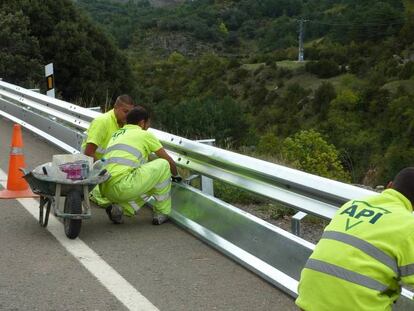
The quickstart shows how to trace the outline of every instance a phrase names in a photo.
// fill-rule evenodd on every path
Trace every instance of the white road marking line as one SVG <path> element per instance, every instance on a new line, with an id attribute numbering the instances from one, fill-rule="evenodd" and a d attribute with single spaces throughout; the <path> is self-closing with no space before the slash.
<path id="1" fill-rule="evenodd" d="M 68 252 L 74 256 L 92 275 L 96 277 L 101 284 L 123 304 L 131 311 L 154 311 L 158 310 L 155 306 L 99 256 L 80 239 L 71 240 L 66 237 L 62 224 L 51 213 L 49 219 L 48 225 L 46 228 Z M 34 218 L 38 219 L 39 204 L 35 199 L 27 198 L 17 200 Z M 7 180 L 7 175 L 0 168 L 0 180 Z M 6 182 L 1 181 L 1 186 L 6 187 Z"/>

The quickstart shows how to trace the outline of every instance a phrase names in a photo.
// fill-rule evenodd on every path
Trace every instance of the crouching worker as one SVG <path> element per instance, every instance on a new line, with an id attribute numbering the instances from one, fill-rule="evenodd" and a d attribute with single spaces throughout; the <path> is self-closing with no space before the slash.
<path id="1" fill-rule="evenodd" d="M 87 131 L 87 135 L 82 145 L 82 149 L 84 154 L 94 158 L 95 161 L 101 159 L 109 142 L 110 139 L 114 133 L 125 125 L 127 113 L 136 106 L 131 96 L 127 95 L 121 95 L 116 100 L 113 109 L 103 114 L 92 121 Z M 106 198 L 102 196 L 99 190 L 99 187 L 96 187 L 92 190 L 90 200 L 104 208 L 110 205 L 110 203 Z"/>
<path id="2" fill-rule="evenodd" d="M 109 217 L 114 223 L 122 223 L 122 215 L 133 216 L 145 202 L 143 198 L 150 196 L 155 197 L 153 224 L 160 225 L 166 221 L 171 210 L 171 200 L 170 196 L 171 182 L 171 173 L 177 177 L 177 169 L 174 162 L 166 152 L 157 138 L 151 133 L 147 131 L 150 122 L 148 113 L 144 107 L 136 107 L 128 113 L 125 126 L 114 133 L 108 144 L 105 155 L 107 171 L 111 174 L 111 178 L 99 186 L 104 196 L 114 203 L 106 209 Z M 153 151 L 159 158 L 148 163 L 148 157 Z"/>

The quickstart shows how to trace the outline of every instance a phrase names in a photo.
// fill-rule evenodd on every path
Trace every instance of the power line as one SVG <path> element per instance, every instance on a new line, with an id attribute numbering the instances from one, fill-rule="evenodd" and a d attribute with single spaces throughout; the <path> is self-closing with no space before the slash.
<path id="1" fill-rule="evenodd" d="M 402 25 L 406 23 L 406 21 L 405 20 L 399 21 L 394 21 L 387 23 L 366 22 L 364 23 L 342 23 L 326 22 L 308 19 L 305 21 L 314 24 L 319 24 L 331 26 L 383 26 Z M 304 19 L 302 18 L 300 19 L 293 19 L 294 21 L 299 22 Z"/>
<path id="2" fill-rule="evenodd" d="M 388 23 L 330 23 L 326 22 L 316 21 L 309 20 L 309 22 L 315 24 L 319 24 L 331 26 L 386 26 L 401 25 L 405 24 L 405 21 Z"/>
<path id="3" fill-rule="evenodd" d="M 302 18 L 293 20 L 299 23 L 298 52 L 298 61 L 300 62 L 304 61 L 304 23 L 321 24 L 319 25 L 334 26 L 357 27 L 358 27 L 360 31 L 365 31 L 364 27 L 383 26 L 392 26 L 401 25 L 405 24 L 405 20 L 398 21 L 394 21 L 387 23 L 382 22 L 380 23 L 367 22 L 365 23 L 332 23 L 307 19 Z"/>

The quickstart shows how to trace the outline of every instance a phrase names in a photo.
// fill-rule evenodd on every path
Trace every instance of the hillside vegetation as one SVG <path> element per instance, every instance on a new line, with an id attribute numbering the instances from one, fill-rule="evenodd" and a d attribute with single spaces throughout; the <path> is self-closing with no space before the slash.
<path id="1" fill-rule="evenodd" d="M 336 179 L 373 185 L 387 181 L 402 167 L 413 164 L 414 152 L 413 132 L 414 72 L 414 12 L 411 1 L 389 0 L 376 1 L 336 0 L 255 0 L 225 1 L 201 0 L 165 3 L 170 5 L 159 7 L 148 1 L 79 0 L 75 4 L 91 17 L 86 17 L 69 1 L 44 1 L 51 9 L 68 8 L 58 14 L 47 16 L 50 10 L 35 11 L 23 1 L 5 1 L 20 4 L 21 8 L 4 9 L 0 15 L 0 23 L 13 23 L 7 14 L 21 15 L 21 23 L 8 25 L 20 30 L 13 41 L 26 42 L 16 47 L 24 60 L 28 53 L 37 57 L 27 57 L 25 73 L 9 66 L 0 67 L 0 75 L 18 82 L 38 81 L 32 68 L 54 57 L 65 60 L 76 55 L 89 55 L 86 62 L 73 61 L 59 64 L 67 69 L 66 74 L 74 80 L 81 77 L 87 87 L 68 91 L 66 85 L 57 86 L 64 98 L 94 98 L 97 91 L 112 94 L 126 91 L 153 110 L 155 127 L 192 138 L 216 138 L 219 145 L 267 159 L 273 159 L 303 170 Z M 77 48 L 69 49 L 75 31 L 56 34 L 59 25 L 78 21 L 82 24 L 70 29 L 94 29 L 81 32 L 83 40 L 75 41 Z M 305 62 L 298 62 L 298 28 L 303 18 Z M 96 73 L 86 65 L 95 64 L 96 68 L 113 68 L 115 62 L 115 70 Z M 45 28 L 37 25 L 44 17 L 44 24 L 51 19 L 53 27 Z M 105 46 L 103 55 L 93 53 L 95 46 Z M 1 48 L 10 58 L 14 49 Z M 63 42 L 57 45 L 51 43 L 60 38 Z M 114 61 L 105 54 L 111 50 Z M 67 10 L 72 17 L 65 21 Z M 101 25 L 95 27 L 91 19 Z"/>
<path id="2" fill-rule="evenodd" d="M 186 1 L 183 5 L 164 8 L 155 8 L 145 1 L 119 5 L 112 1 L 79 1 L 80 6 L 85 9 L 111 33 L 128 55 L 134 71 L 140 98 L 154 109 L 158 127 L 183 135 L 195 138 L 216 137 L 221 145 L 237 148 L 245 146 L 256 155 L 277 158 L 301 169 L 339 179 L 374 185 L 390 178 L 399 168 L 411 164 L 414 155 L 410 107 L 413 103 L 414 75 L 414 21 L 411 3 L 397 0 L 370 1 L 342 0 L 332 1 L 324 0 L 314 1 L 296 0 Z M 307 138 L 316 140 L 320 137 L 338 153 L 333 158 L 338 159 L 345 173 L 332 169 L 324 174 L 316 164 L 312 167 L 309 158 L 326 164 L 316 141 L 305 147 Z M 305 62 L 298 64 L 298 28 L 300 19 L 304 19 Z M 286 147 L 294 137 L 306 152 L 293 159 L 287 153 Z"/>

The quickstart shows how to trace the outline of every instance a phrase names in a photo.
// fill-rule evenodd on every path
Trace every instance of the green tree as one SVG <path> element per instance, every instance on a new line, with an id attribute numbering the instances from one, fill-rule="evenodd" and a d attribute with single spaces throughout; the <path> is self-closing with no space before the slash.
<path id="1" fill-rule="evenodd" d="M 325 59 L 315 62 L 311 61 L 306 64 L 306 70 L 311 73 L 315 74 L 320 78 L 329 78 L 337 75 L 341 72 L 339 66 L 335 61 L 331 60 L 326 60 Z"/>
<path id="2" fill-rule="evenodd" d="M 314 174 L 333 179 L 349 182 L 350 178 L 349 174 L 344 170 L 339 158 L 339 153 L 333 145 L 327 143 L 324 139 L 321 134 L 313 130 L 308 131 L 304 130 L 299 132 L 292 137 L 289 137 L 285 139 L 282 145 L 282 156 L 292 165 L 296 168 Z"/>
<path id="3" fill-rule="evenodd" d="M 319 114 L 320 119 L 324 119 L 326 116 L 329 109 L 329 105 L 332 100 L 336 98 L 336 92 L 334 87 L 331 83 L 327 82 L 323 82 L 314 93 L 313 106 L 314 111 Z"/>
<path id="4" fill-rule="evenodd" d="M 272 156 L 278 155 L 280 154 L 281 148 L 281 144 L 282 142 L 280 138 L 275 135 L 272 131 L 270 131 L 261 136 L 259 142 L 257 146 L 257 151 L 261 154 L 274 155 Z"/>
<path id="5" fill-rule="evenodd" d="M 77 8 L 72 1 L 66 0 L 4 0 L 0 5 L 0 9 L 13 14 L 14 10 L 21 11 L 29 22 L 22 20 L 22 25 L 29 26 L 24 29 L 17 24 L 12 33 L 17 29 L 17 33 L 21 33 L 21 37 L 27 39 L 26 47 L 28 44 L 33 46 L 33 56 L 40 50 L 41 58 L 44 63 L 54 62 L 55 71 L 55 86 L 64 99 L 74 101 L 81 98 L 84 102 L 104 105 L 107 99 L 115 98 L 120 93 L 133 91 L 132 80 L 132 73 L 125 57 L 119 52 L 114 43 Z M 30 75 L 31 73 L 23 67 L 23 74 Z"/>
<path id="6" fill-rule="evenodd" d="M 229 31 L 224 22 L 222 22 L 218 25 L 220 26 L 218 27 L 221 34 L 226 35 L 227 35 Z"/>
<path id="7" fill-rule="evenodd" d="M 0 10 L 0 77 L 6 81 L 15 84 L 28 87 L 35 87 L 41 84 L 43 73 L 42 68 L 42 57 L 40 53 L 39 43 L 37 39 L 30 34 L 30 23 L 28 18 L 20 11 L 12 13 L 7 13 Z"/>
<path id="8" fill-rule="evenodd" d="M 413 166 L 414 148 L 410 142 L 405 139 L 398 141 L 396 141 L 387 148 L 383 158 L 382 159 L 383 164 L 380 171 L 379 182 L 380 183 L 384 184 L 392 180 L 395 175 L 402 169 L 409 166 Z"/>
<path id="9" fill-rule="evenodd" d="M 157 119 L 157 125 L 169 131 L 188 137 L 196 139 L 215 138 L 218 145 L 225 146 L 238 144 L 246 131 L 245 119 L 236 102 L 229 97 L 221 99 L 213 97 L 208 97 L 204 99 L 188 99 L 175 104 L 171 101 L 162 103 L 155 106 L 155 115 Z"/>

